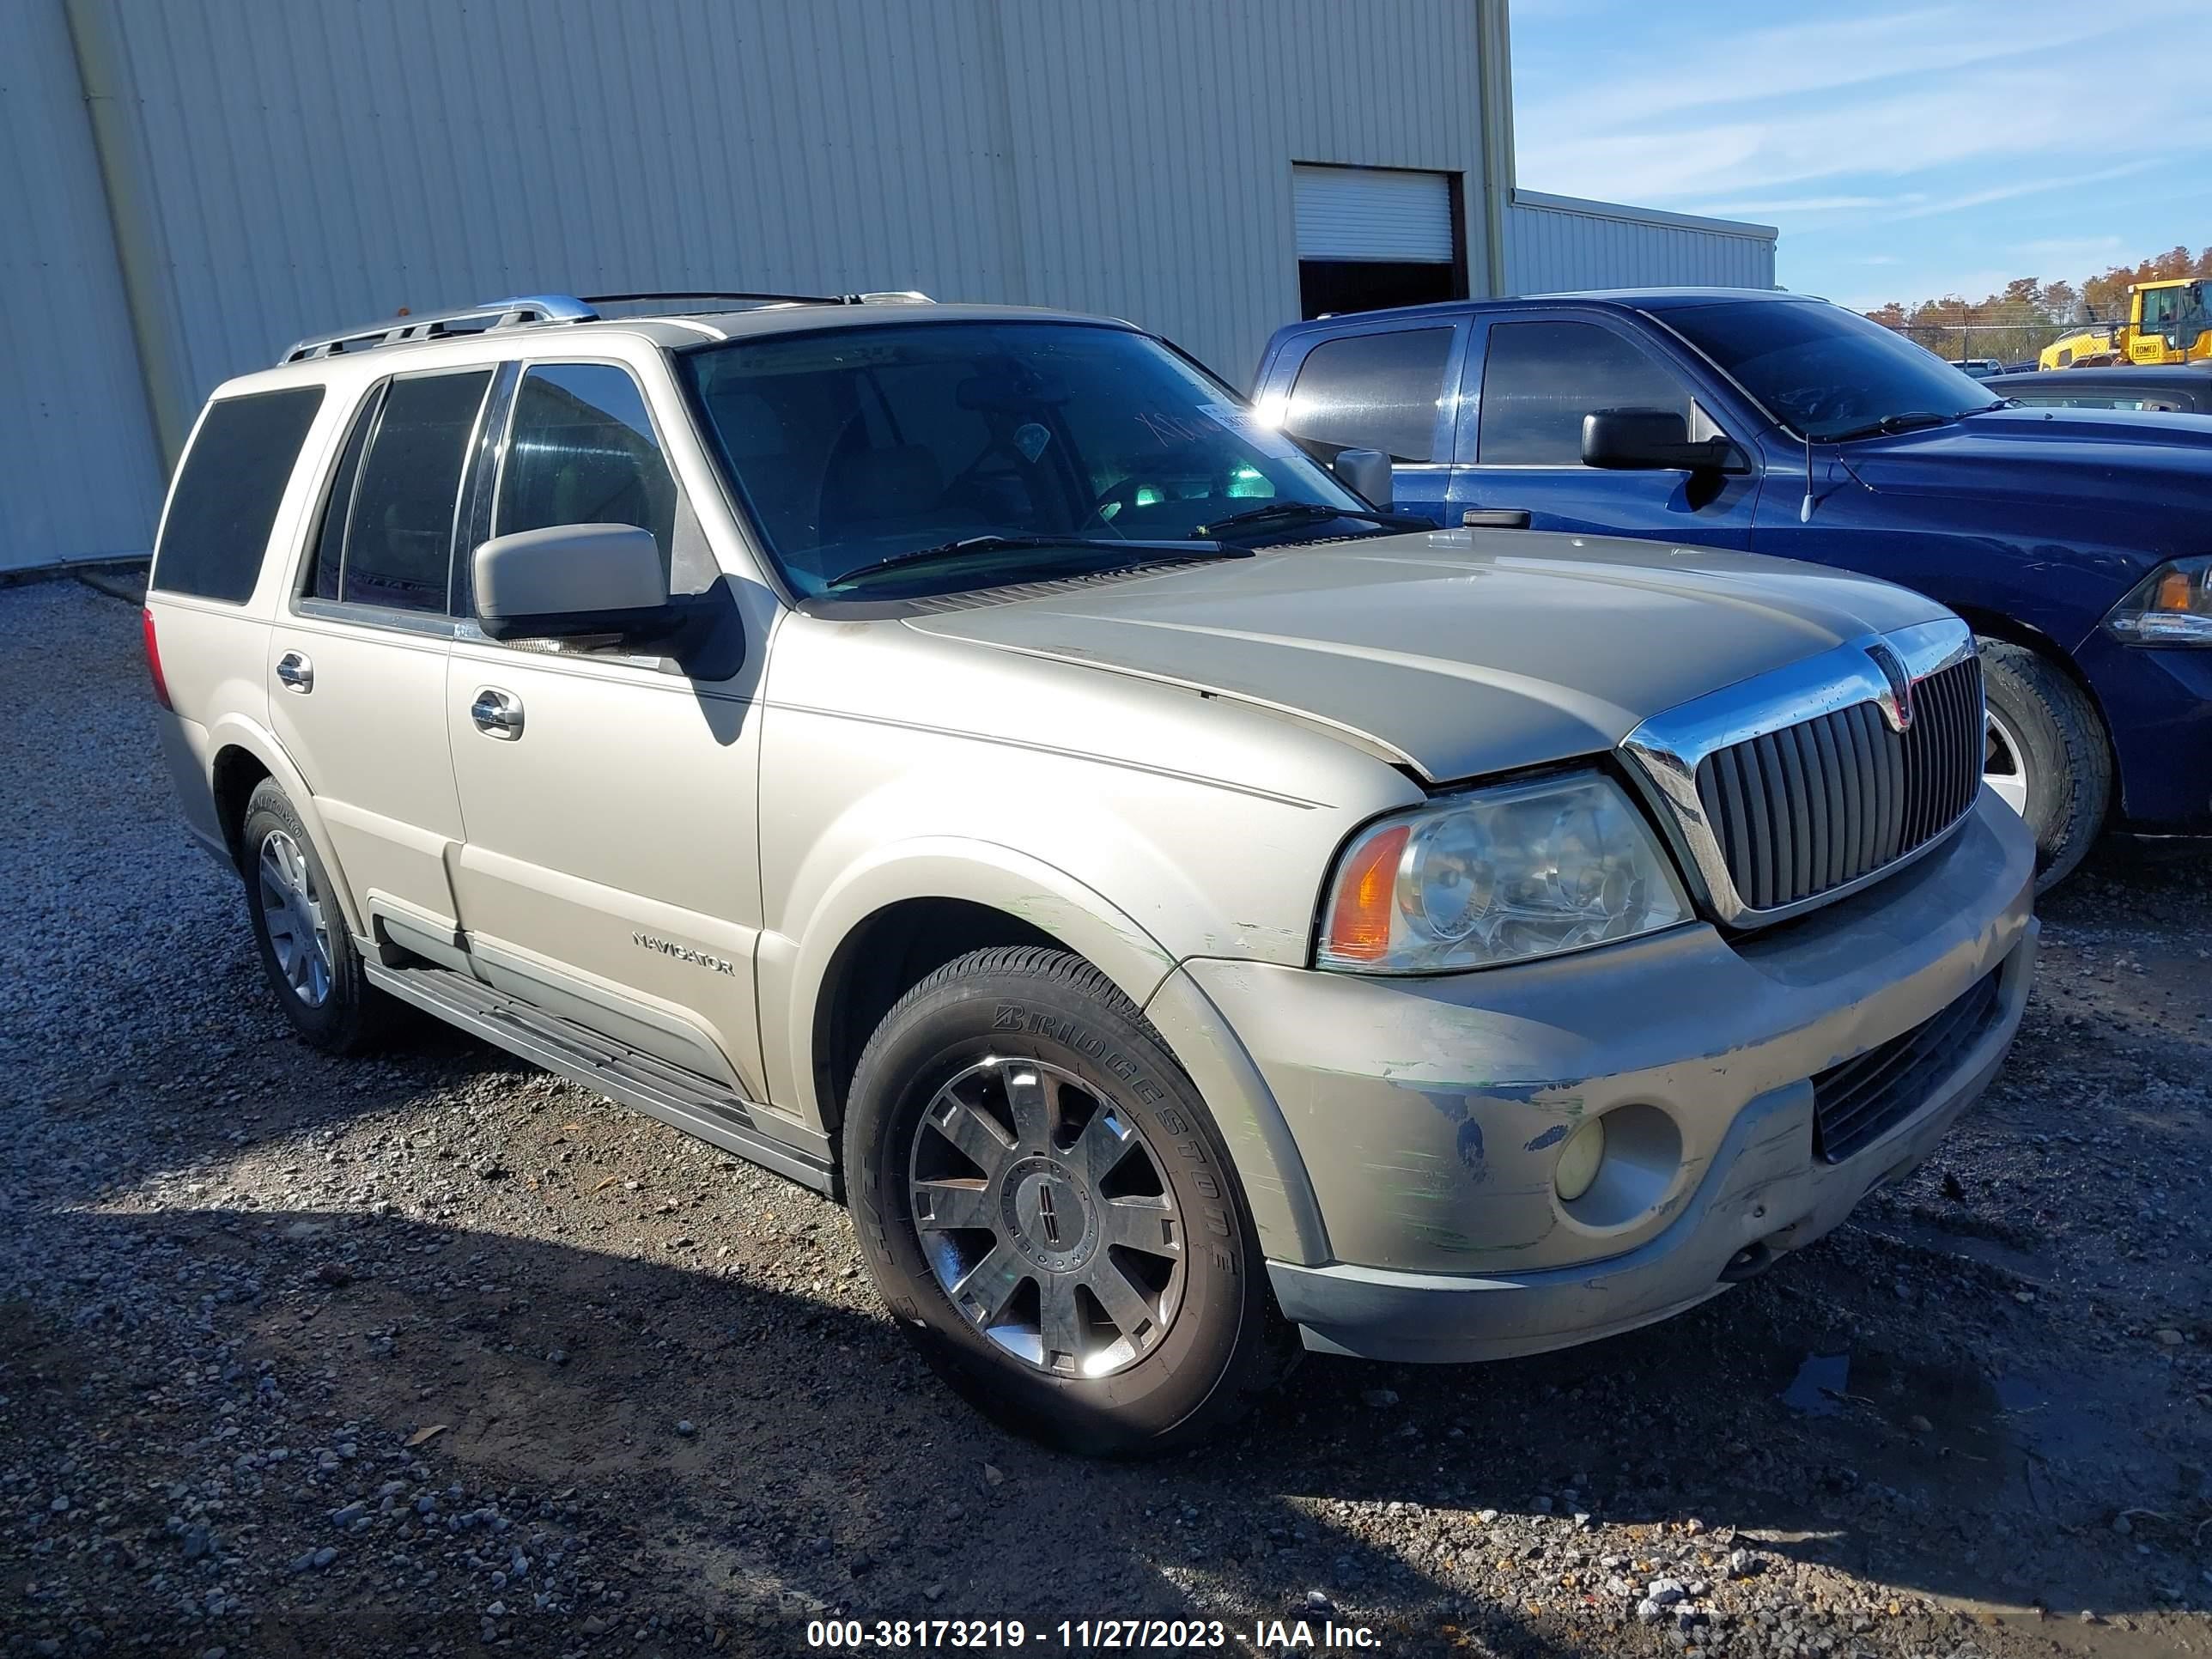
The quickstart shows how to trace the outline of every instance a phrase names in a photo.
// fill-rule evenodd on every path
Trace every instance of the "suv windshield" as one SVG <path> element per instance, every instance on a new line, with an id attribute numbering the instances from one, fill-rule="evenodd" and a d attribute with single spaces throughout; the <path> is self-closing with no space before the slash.
<path id="1" fill-rule="evenodd" d="M 925 579 L 936 586 L 1005 582 L 1019 572 L 1085 568 L 1195 552 L 1157 546 L 1206 534 L 1252 508 L 1279 503 L 1293 510 L 1249 521 L 1274 541 L 1348 532 L 1353 526 L 1326 509 L 1363 514 L 1365 507 L 1285 436 L 1259 423 L 1237 396 L 1152 337 L 1119 327 L 1058 322 L 942 322 L 856 326 L 741 340 L 688 352 L 681 360 L 728 473 L 791 586 L 802 595 Z M 924 548 L 948 556 L 886 564 Z"/>
<path id="2" fill-rule="evenodd" d="M 1993 406 L 1990 389 L 1899 333 L 1837 306 L 1811 301 L 1748 301 L 1668 309 L 1661 319 L 1738 382 L 1774 416 L 1802 436 L 1816 440 L 1874 434 L 1885 423 L 1933 424 Z"/>

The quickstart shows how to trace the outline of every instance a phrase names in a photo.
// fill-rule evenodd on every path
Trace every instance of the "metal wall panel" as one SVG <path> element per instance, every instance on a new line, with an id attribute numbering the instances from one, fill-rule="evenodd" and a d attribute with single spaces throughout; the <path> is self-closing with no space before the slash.
<path id="1" fill-rule="evenodd" d="M 708 288 L 827 292 L 915 287 L 944 298 L 1019 301 L 1126 316 L 1171 337 L 1241 385 L 1273 329 L 1299 312 L 1293 164 L 1313 161 L 1452 174 L 1472 283 L 1482 291 L 1482 76 L 1476 8 L 1464 0 L 1364 0 L 1353 16 L 1331 0 L 70 0 L 115 60 L 118 151 L 145 193 L 153 337 L 174 343 L 176 419 L 228 375 L 268 363 L 295 337 L 383 317 L 519 293 Z M 32 102 L 10 93 L 8 219 L 9 313 L 38 320 L 44 368 L 19 346 L 6 374 L 90 392 L 54 426 L 130 452 L 131 483 L 33 533 L 70 553 L 148 542 L 155 509 L 143 414 L 81 100 L 72 113 L 63 0 L 15 0 L 0 9 L 33 74 Z M 1662 257 L 1687 280 L 1742 281 L 1743 239 L 1516 210 L 1520 287 L 1652 279 Z M 57 479 L 78 465 L 52 436 Z"/>
<path id="2" fill-rule="evenodd" d="M 1770 289 L 1775 286 L 1776 233 L 1771 228 L 1663 213 L 1516 191 L 1506 227 L 1509 291 L 1522 295 L 1614 287 L 1704 285 Z"/>
<path id="3" fill-rule="evenodd" d="M 609 7 L 589 0 L 179 0 L 157 7 L 98 0 L 122 37 L 193 397 L 312 329 L 515 292 L 708 287 L 830 291 L 915 286 L 940 297 L 1026 301 L 1124 315 L 1159 329 L 1239 380 L 1297 301 L 1291 164 L 1314 160 L 1480 174 L 1474 30 L 1461 0 L 1374 0 L 1352 30 L 1329 0 L 1111 0 L 1068 6 L 976 0 L 671 0 Z"/>
<path id="4" fill-rule="evenodd" d="M 63 558 L 147 550 L 162 484 L 84 102 L 60 0 L 8 0 L 0 5 L 0 450 L 7 476 L 0 486 L 0 569 L 50 563 Z"/>

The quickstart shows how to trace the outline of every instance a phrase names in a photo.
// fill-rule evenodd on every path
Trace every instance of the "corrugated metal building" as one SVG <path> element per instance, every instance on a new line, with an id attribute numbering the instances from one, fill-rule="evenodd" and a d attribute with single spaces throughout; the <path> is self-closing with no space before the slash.
<path id="1" fill-rule="evenodd" d="M 1772 232 L 1513 192 L 1504 0 L 9 0 L 0 7 L 0 432 L 12 476 L 0 499 L 0 567 L 145 550 L 168 465 L 208 389 L 313 330 L 517 293 L 711 289 L 822 292 L 915 288 L 939 296 L 1034 302 L 1122 315 L 1170 335 L 1241 384 L 1274 326 L 1386 276 L 1409 298 L 1670 280 L 1771 284 Z"/>
<path id="2" fill-rule="evenodd" d="M 1514 190 L 1507 222 L 1505 271 L 1507 292 L 1536 295 L 1583 288 L 1698 285 L 1770 288 L 1774 285 L 1776 232 L 1764 227 Z"/>

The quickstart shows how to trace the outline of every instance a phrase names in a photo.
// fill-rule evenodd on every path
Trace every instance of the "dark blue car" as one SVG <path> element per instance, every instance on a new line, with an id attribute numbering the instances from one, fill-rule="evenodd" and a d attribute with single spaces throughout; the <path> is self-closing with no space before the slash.
<path id="1" fill-rule="evenodd" d="M 1894 332 L 1819 299 L 1762 291 L 1678 289 L 1447 304 L 1309 321 L 1279 330 L 1261 362 L 1254 394 L 1261 411 L 1317 452 L 1371 447 L 1392 456 L 1396 507 L 1452 526 L 1621 534 L 1744 550 L 1843 567 L 1916 587 L 1958 611 L 1981 635 L 1990 720 L 1986 781 L 2026 816 L 2039 836 L 2045 886 L 2071 868 L 2108 820 L 2153 835 L 2212 832 L 2212 424 L 2196 416 L 2018 406 Z"/>

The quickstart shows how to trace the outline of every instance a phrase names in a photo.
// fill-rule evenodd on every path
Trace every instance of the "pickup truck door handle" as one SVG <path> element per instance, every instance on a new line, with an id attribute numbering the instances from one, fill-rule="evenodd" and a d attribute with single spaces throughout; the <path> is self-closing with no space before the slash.
<path id="1" fill-rule="evenodd" d="M 469 713 L 478 731 L 495 739 L 515 740 L 521 735 L 524 726 L 523 708 L 520 700 L 512 694 L 498 689 L 486 687 L 478 690 Z"/>
<path id="2" fill-rule="evenodd" d="M 284 688 L 292 692 L 303 695 L 312 691 L 314 676 L 312 662 L 298 651 L 288 651 L 278 659 L 274 670 L 275 677 Z"/>
<path id="3" fill-rule="evenodd" d="M 1462 512 L 1462 523 L 1464 527 L 1513 528 L 1526 529 L 1530 526 L 1530 512 L 1525 509 L 1508 509 L 1470 508 Z"/>

